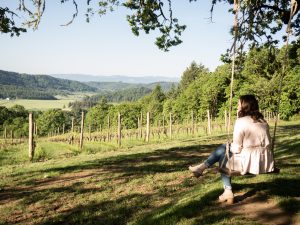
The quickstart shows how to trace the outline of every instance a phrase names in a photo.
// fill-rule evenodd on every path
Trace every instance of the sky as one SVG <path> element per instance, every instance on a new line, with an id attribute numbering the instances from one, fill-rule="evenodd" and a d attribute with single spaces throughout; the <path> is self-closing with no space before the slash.
<path id="1" fill-rule="evenodd" d="M 191 3 L 187 0 L 173 1 L 173 15 L 178 18 L 181 25 L 186 23 L 187 27 L 182 36 L 183 43 L 178 46 L 171 48 L 169 52 L 162 52 L 155 44 L 155 33 L 149 35 L 142 33 L 137 37 L 133 35 L 127 21 L 125 15 L 131 12 L 121 7 L 112 12 L 100 17 L 96 15 L 92 18 L 90 23 L 85 23 L 85 6 L 79 5 L 79 15 L 70 26 L 59 26 L 70 20 L 74 11 L 72 1 L 62 5 L 57 1 L 47 0 L 46 9 L 38 30 L 33 31 L 29 29 L 18 37 L 11 37 L 6 34 L 0 34 L 0 45 L 1 49 L 0 60 L 0 69 L 15 72 L 31 74 L 78 74 L 101 75 L 150 76 L 180 77 L 184 71 L 192 62 L 201 63 L 212 71 L 221 64 L 220 57 L 232 43 L 232 37 L 228 34 L 233 22 L 233 16 L 228 13 L 228 6 L 221 3 L 216 6 L 213 16 L 213 23 L 209 20 L 210 14 L 210 1 L 199 0 Z M 14 0 L 2 0 L 0 6 L 7 6 L 15 10 Z"/>

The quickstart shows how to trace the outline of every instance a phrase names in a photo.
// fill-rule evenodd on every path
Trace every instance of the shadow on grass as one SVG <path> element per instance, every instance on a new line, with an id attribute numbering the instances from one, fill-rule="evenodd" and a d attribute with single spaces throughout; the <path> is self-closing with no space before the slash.
<path id="1" fill-rule="evenodd" d="M 133 194 L 121 197 L 113 201 L 106 201 L 84 205 L 78 206 L 51 218 L 39 224 L 47 225 L 62 224 L 103 224 L 107 225 L 116 224 L 126 224 L 131 221 L 135 224 L 169 224 L 167 225 L 177 224 L 179 220 L 200 217 L 201 215 L 201 224 L 209 224 L 224 220 L 224 219 L 228 218 L 229 213 L 224 211 L 214 212 L 210 212 L 207 208 L 220 192 L 220 190 L 213 190 L 197 200 L 192 200 L 186 204 L 173 206 L 177 204 L 178 199 L 174 199 L 171 203 L 158 208 L 151 206 L 151 195 L 141 194 Z M 150 213 L 138 213 L 142 210 L 149 211 L 150 208 Z M 136 221 L 132 221 L 135 216 L 139 216 L 140 219 Z M 195 224 L 199 224 L 200 220 Z"/>
<path id="2" fill-rule="evenodd" d="M 15 175 L 15 179 L 18 179 L 16 187 L 5 188 L 0 191 L 0 203 L 6 203 L 10 201 L 21 200 L 21 203 L 25 206 L 46 200 L 50 202 L 58 196 L 82 193 L 91 194 L 103 191 L 99 188 L 83 189 L 82 184 L 83 181 L 90 178 L 101 180 L 101 182 L 108 183 L 107 188 L 113 188 L 116 182 L 119 185 L 126 185 L 128 181 L 142 178 L 159 173 L 169 173 L 187 170 L 188 165 L 197 163 L 204 159 L 205 155 L 209 154 L 217 145 L 197 145 L 193 146 L 165 149 L 161 149 L 148 153 L 143 153 L 124 155 L 102 159 L 97 159 L 85 162 L 79 162 L 75 165 L 50 168 L 28 174 L 24 173 Z M 59 176 L 51 178 L 39 178 L 44 174 L 51 173 L 60 174 Z M 169 190 L 157 190 L 156 195 L 162 195 Z M 181 186 L 191 186 L 190 182 L 183 180 Z"/>
<path id="3" fill-rule="evenodd" d="M 102 173 L 113 174 L 115 179 L 122 178 L 122 179 L 127 178 L 133 179 L 157 173 L 168 173 L 187 170 L 188 165 L 197 164 L 205 159 L 209 153 L 219 145 L 193 145 L 195 146 L 180 147 L 176 147 L 168 149 L 160 149 L 147 153 L 125 154 L 102 159 L 98 159 L 82 162 L 78 162 L 77 164 L 73 165 L 59 167 L 55 167 L 44 169 L 28 175 L 33 178 L 19 181 L 18 185 L 30 185 L 37 184 L 42 181 L 34 179 L 34 176 L 38 176 L 39 174 L 56 173 L 62 174 L 73 173 L 89 170 L 100 170 Z M 24 176 L 28 178 L 26 173 L 16 174 L 17 177 Z M 48 179 L 49 182 L 52 182 L 52 179 Z M 42 180 L 46 184 L 47 180 Z"/>
<path id="4" fill-rule="evenodd" d="M 300 180 L 295 178 L 275 178 L 270 181 L 266 182 L 261 182 L 249 184 L 234 184 L 234 186 L 235 190 L 239 191 L 245 189 L 250 190 L 242 196 L 239 200 L 241 201 L 249 197 L 253 196 L 257 193 L 263 191 L 264 195 L 269 197 L 273 196 L 288 197 L 300 197 L 299 186 L 300 188 Z"/>
<path id="5" fill-rule="evenodd" d="M 281 160 L 278 162 L 282 161 L 284 162 L 291 159 L 298 159 L 300 155 L 300 139 L 292 139 L 290 140 L 285 140 L 280 142 L 275 150 L 275 154 L 276 158 L 278 158 Z"/>
<path id="6" fill-rule="evenodd" d="M 91 203 L 84 205 L 80 205 L 54 216 L 50 219 L 39 223 L 44 225 L 65 224 L 86 224 L 84 225 L 93 224 L 103 224 L 107 225 L 114 224 L 126 224 L 133 214 L 137 213 L 139 210 L 143 209 L 148 208 L 150 204 L 148 195 L 140 194 L 132 194 L 119 198 L 115 200 L 110 200 Z"/>
<path id="7" fill-rule="evenodd" d="M 47 209 L 51 214 L 47 215 L 43 214 L 42 216 L 46 217 L 40 224 L 124 224 L 137 219 L 137 224 L 175 224 L 185 219 L 194 219 L 194 224 L 210 224 L 220 222 L 232 217 L 232 215 L 224 210 L 215 210 L 213 203 L 222 190 L 219 189 L 206 191 L 194 199 L 192 197 L 185 203 L 180 203 L 180 201 L 185 194 L 189 193 L 189 190 L 178 190 L 174 195 L 174 199 L 169 203 L 156 207 L 152 205 L 152 201 L 160 195 L 159 190 L 155 192 L 146 194 L 127 194 L 124 196 L 113 196 L 108 200 L 90 200 L 87 196 L 97 192 L 101 194 L 106 189 L 88 188 L 84 188 L 82 182 L 77 182 L 78 180 L 90 177 L 90 175 L 62 177 L 50 179 L 37 180 L 33 174 L 30 181 L 17 181 L 21 185 L 28 185 L 25 189 L 12 188 L 1 192 L 0 201 L 11 200 L 21 200 L 26 207 L 47 198 L 50 194 L 55 196 L 48 200 Z M 148 153 L 126 154 L 103 159 L 96 159 L 84 162 L 79 162 L 75 165 L 56 167 L 46 169 L 33 173 L 36 175 L 43 173 L 76 174 L 85 171 L 93 170 L 94 175 L 106 182 L 111 182 L 104 188 L 113 188 L 114 182 L 125 187 L 128 181 L 141 178 L 158 173 L 169 173 L 187 170 L 187 166 L 191 164 L 195 164 L 203 160 L 217 145 L 196 145 L 184 147 L 176 147 L 168 149 L 160 149 Z M 234 184 L 234 187 L 237 191 L 245 189 L 249 191 L 240 198 L 242 200 L 255 195 L 259 192 L 263 191 L 265 197 L 271 196 L 288 197 L 299 197 L 299 190 L 300 183 L 299 179 L 293 178 L 275 178 L 269 181 L 252 184 Z M 70 205 L 65 209 L 61 206 L 54 204 L 55 199 L 65 195 L 68 196 L 66 200 L 71 199 L 70 195 L 74 195 L 84 194 L 86 199 L 78 204 Z M 284 155 L 290 153 L 289 149 L 295 149 L 292 154 L 297 155 L 300 143 L 293 140 L 289 141 L 284 141 L 280 143 L 281 149 L 278 153 Z M 39 190 L 39 194 L 34 190 L 30 190 L 31 187 L 44 187 L 48 185 L 53 185 L 58 179 L 62 182 L 74 182 L 65 187 L 54 187 L 52 186 L 48 189 Z M 294 215 L 299 209 L 289 205 L 294 201 L 289 199 L 281 204 L 282 209 L 292 211 Z M 291 168 L 296 168 L 296 164 L 286 164 L 283 160 L 281 165 Z"/>

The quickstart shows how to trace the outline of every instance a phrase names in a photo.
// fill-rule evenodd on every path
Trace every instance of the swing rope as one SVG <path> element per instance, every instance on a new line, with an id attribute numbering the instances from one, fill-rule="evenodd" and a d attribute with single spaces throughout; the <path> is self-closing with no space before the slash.
<path id="1" fill-rule="evenodd" d="M 276 137 L 276 133 L 278 121 L 281 99 L 282 91 L 283 81 L 288 65 L 288 50 L 289 38 L 292 31 L 291 28 L 291 23 L 292 19 L 296 12 L 297 6 L 297 1 L 295 0 L 291 0 L 291 7 L 289 20 L 286 31 L 287 35 L 285 46 L 284 62 L 283 63 L 282 70 L 280 76 L 279 83 L 279 87 L 276 110 L 275 113 L 275 121 L 273 135 L 272 143 L 272 147 L 271 147 L 274 160 L 275 163 L 274 150 Z"/>
<path id="2" fill-rule="evenodd" d="M 227 138 L 226 149 L 225 154 L 227 155 L 223 159 L 220 165 L 219 171 L 226 174 L 231 175 L 238 175 L 239 172 L 235 171 L 232 165 L 234 165 L 234 155 L 232 155 L 231 161 L 229 156 L 230 148 L 230 138 L 231 114 L 232 110 L 233 88 L 233 84 L 235 72 L 236 50 L 236 44 L 238 36 L 238 13 L 240 5 L 239 0 L 234 0 L 234 10 L 235 14 L 234 21 L 234 40 L 232 48 L 231 47 L 232 53 L 232 57 L 231 78 L 230 91 L 229 110 L 227 128 Z M 287 35 L 285 46 L 285 51 L 284 60 L 280 77 L 279 84 L 279 90 L 277 98 L 277 105 L 275 113 L 275 120 L 274 131 L 272 141 L 271 151 L 273 156 L 274 162 L 274 169 L 278 172 L 280 171 L 276 167 L 274 153 L 275 140 L 278 120 L 279 111 L 281 100 L 283 81 L 288 65 L 288 51 L 289 37 L 291 33 L 291 22 L 293 17 L 296 12 L 297 6 L 297 0 L 291 0 L 291 5 L 290 16 L 286 31 Z M 227 158 L 228 163 L 229 167 L 229 171 L 225 168 L 223 166 L 225 162 L 225 158 Z"/>
<path id="3" fill-rule="evenodd" d="M 232 107 L 233 91 L 233 86 L 235 71 L 236 51 L 236 44 L 238 36 L 238 18 L 239 2 L 238 0 L 234 0 L 234 11 L 235 13 L 233 29 L 234 27 L 234 41 L 231 49 L 232 51 L 232 60 L 231 75 L 230 92 L 229 109 L 227 127 L 227 135 L 226 152 L 225 150 L 226 157 L 224 157 L 220 166 L 221 171 L 225 162 L 225 158 L 227 157 L 229 165 L 229 174 L 231 174 L 233 169 L 231 165 L 231 161 L 229 159 L 230 144 L 231 140 L 230 136 L 231 118 Z M 227 172 L 228 174 L 228 171 L 224 171 Z"/>

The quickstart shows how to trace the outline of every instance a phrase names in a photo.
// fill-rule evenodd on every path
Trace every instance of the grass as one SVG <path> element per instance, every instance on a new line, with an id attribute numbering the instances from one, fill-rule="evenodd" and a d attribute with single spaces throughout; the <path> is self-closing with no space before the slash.
<path id="1" fill-rule="evenodd" d="M 63 108 L 67 110 L 69 102 L 75 101 L 73 100 L 68 99 L 50 100 L 36 100 L 22 99 L 18 99 L 16 100 L 8 100 L 10 101 L 5 100 L 1 100 L 0 103 L 1 105 L 6 107 L 9 108 L 15 105 L 21 105 L 25 107 L 25 109 L 30 110 L 45 110 L 49 109 L 58 108 L 63 109 Z"/>
<path id="2" fill-rule="evenodd" d="M 71 110 L 68 108 L 68 104 L 76 100 L 80 100 L 85 96 L 90 96 L 93 94 L 91 93 L 73 93 L 75 94 L 64 96 L 54 96 L 58 99 L 56 100 L 34 100 L 26 99 L 6 100 L 0 100 L 0 105 L 9 108 L 17 104 L 25 107 L 25 109 L 30 110 L 45 110 L 49 109 L 58 108 L 67 110 Z"/>
<path id="3" fill-rule="evenodd" d="M 185 138 L 174 140 L 154 141 L 147 145 L 133 141 L 123 142 L 124 148 L 118 149 L 115 144 L 100 145 L 96 143 L 86 143 L 85 148 L 80 152 L 76 146 L 72 146 L 62 143 L 53 143 L 43 140 L 39 140 L 34 162 L 27 162 L 27 148 L 25 144 L 1 150 L 0 163 L 0 224 L 140 224 L 180 224 L 184 225 L 205 224 L 259 224 L 258 220 L 254 221 L 246 215 L 236 215 L 228 208 L 221 207 L 215 200 L 222 191 L 222 186 L 218 175 L 211 169 L 199 179 L 192 178 L 187 170 L 187 166 L 201 161 L 217 146 L 225 141 L 225 136 L 219 136 Z M 282 173 L 254 176 L 233 177 L 233 187 L 236 193 L 243 193 L 243 198 L 249 198 L 257 196 L 265 201 L 274 201 L 279 208 L 293 220 L 299 216 L 299 197 L 300 177 L 298 171 L 300 160 L 300 126 L 299 121 L 279 126 L 276 150 L 276 161 Z"/>

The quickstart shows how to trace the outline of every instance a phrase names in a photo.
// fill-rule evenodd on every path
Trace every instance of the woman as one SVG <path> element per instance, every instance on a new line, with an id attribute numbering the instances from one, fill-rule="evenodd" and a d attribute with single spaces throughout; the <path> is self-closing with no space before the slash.
<path id="1" fill-rule="evenodd" d="M 273 154 L 271 150 L 271 140 L 269 132 L 269 127 L 263 116 L 259 111 L 258 101 L 256 99 L 254 95 L 244 95 L 239 98 L 238 105 L 238 118 L 235 123 L 233 134 L 233 141 L 230 145 L 230 150 L 229 157 L 234 158 L 236 167 L 238 167 L 241 174 L 243 175 L 247 173 L 253 174 L 257 174 L 271 172 L 274 170 L 274 163 Z M 225 144 L 218 147 L 208 158 L 208 159 L 201 164 L 196 166 L 190 166 L 189 170 L 197 177 L 201 175 L 205 169 L 211 167 L 214 163 L 219 162 L 221 166 L 225 156 L 226 146 Z M 234 197 L 232 190 L 231 177 L 221 172 L 221 177 L 224 188 L 224 193 L 218 198 L 222 202 L 233 203 Z"/>

